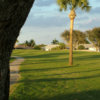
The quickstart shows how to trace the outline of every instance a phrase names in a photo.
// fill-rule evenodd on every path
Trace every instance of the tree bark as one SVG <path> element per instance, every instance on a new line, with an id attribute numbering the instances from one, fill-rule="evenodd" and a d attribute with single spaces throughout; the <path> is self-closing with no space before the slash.
<path id="1" fill-rule="evenodd" d="M 9 98 L 9 91 L 10 81 L 10 77 L 9 73 L 10 75 L 9 65 L 9 61 L 13 48 L 18 36 L 19 36 L 19 34 L 20 30 L 24 23 L 26 19 L 31 8 L 34 1 L 35 0 L 0 0 L 0 100 L 8 100 Z"/>
<path id="2" fill-rule="evenodd" d="M 72 66 L 73 64 L 73 33 L 74 21 L 76 15 L 75 10 L 71 10 L 71 11 L 69 15 L 70 21 L 71 19 L 70 26 L 70 40 L 69 45 L 70 49 L 69 54 L 69 65 Z"/>
<path id="3" fill-rule="evenodd" d="M 70 31 L 70 46 L 69 59 L 69 65 L 72 66 L 73 64 L 73 28 L 74 20 L 71 20 Z"/>

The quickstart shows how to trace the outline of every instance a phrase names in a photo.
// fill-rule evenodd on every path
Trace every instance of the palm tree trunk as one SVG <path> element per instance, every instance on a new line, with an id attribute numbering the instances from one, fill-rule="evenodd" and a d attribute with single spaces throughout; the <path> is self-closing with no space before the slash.
<path id="1" fill-rule="evenodd" d="M 70 26 L 70 41 L 69 48 L 70 46 L 69 57 L 69 65 L 72 66 L 73 64 L 73 33 L 74 21 L 76 15 L 75 10 L 71 10 L 70 14 L 69 15 L 70 21 L 71 19 Z"/>
<path id="2" fill-rule="evenodd" d="M 0 100 L 8 100 L 9 98 L 9 89 L 10 81 L 10 77 L 9 72 L 10 74 L 9 65 L 9 60 L 15 43 L 19 34 L 20 30 L 24 23 L 26 19 L 31 8 L 34 1 L 35 0 L 19 0 L 21 1 L 17 0 L 1 0 L 0 3 Z"/>
<path id="3" fill-rule="evenodd" d="M 71 65 L 72 67 L 73 63 L 73 26 L 74 20 L 71 20 L 70 29 L 70 46 L 69 59 L 69 65 Z"/>

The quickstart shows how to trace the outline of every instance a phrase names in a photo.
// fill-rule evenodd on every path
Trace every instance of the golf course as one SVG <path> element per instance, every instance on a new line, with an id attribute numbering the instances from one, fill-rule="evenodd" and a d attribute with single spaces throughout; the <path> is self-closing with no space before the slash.
<path id="1" fill-rule="evenodd" d="M 51 51 L 33 50 L 14 50 L 12 56 L 22 57 L 24 58 L 24 62 L 20 65 L 20 71 L 19 69 L 20 79 L 12 86 L 12 90 L 14 89 L 13 93 L 10 94 L 10 100 L 99 100 L 100 98 L 100 53 L 96 52 L 74 51 L 73 56 L 74 56 L 73 60 L 74 62 L 73 66 L 69 66 L 68 62 L 69 54 L 68 50 L 57 50 Z"/>

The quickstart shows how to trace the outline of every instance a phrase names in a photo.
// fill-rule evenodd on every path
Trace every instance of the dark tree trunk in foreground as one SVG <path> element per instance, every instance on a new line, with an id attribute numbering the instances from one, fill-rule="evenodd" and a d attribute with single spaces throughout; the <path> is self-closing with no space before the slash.
<path id="1" fill-rule="evenodd" d="M 0 0 L 0 100 L 8 100 L 9 98 L 9 84 L 10 86 L 9 81 L 10 81 L 9 79 L 10 77 L 9 72 L 10 74 L 9 67 L 9 60 L 15 43 L 19 34 L 20 30 L 24 23 L 26 19 L 31 8 L 34 1 L 35 0 Z"/>

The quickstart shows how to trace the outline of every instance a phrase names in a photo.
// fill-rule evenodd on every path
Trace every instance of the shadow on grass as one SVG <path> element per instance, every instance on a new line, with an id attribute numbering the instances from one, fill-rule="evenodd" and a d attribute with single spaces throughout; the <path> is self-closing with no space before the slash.
<path id="1" fill-rule="evenodd" d="M 25 59 L 26 57 L 29 61 L 30 58 L 33 58 L 35 61 L 35 59 L 39 59 L 37 62 L 38 63 L 31 63 L 34 64 L 47 63 L 53 62 L 57 63 L 55 62 L 63 62 L 68 61 L 68 53 L 47 53 L 49 54 L 45 54 L 34 56 L 24 56 Z M 81 56 L 74 56 L 74 60 L 80 60 L 78 61 L 87 60 L 93 60 L 91 59 L 95 60 L 96 59 L 100 59 L 100 55 L 85 55 Z M 58 57 L 62 55 L 67 55 L 65 57 L 67 58 L 59 59 L 61 58 L 58 59 L 53 57 Z M 44 60 L 40 59 L 41 58 L 47 58 Z M 50 58 L 50 59 L 49 60 L 49 58 Z M 31 60 L 30 59 L 30 61 L 31 61 Z"/>
<path id="2" fill-rule="evenodd" d="M 39 82 L 52 82 L 63 81 L 76 80 L 90 79 L 93 78 L 100 78 L 100 74 L 95 74 L 97 75 L 87 76 L 81 77 L 67 78 L 50 78 L 38 79 L 28 80 L 30 79 L 25 80 L 21 80 L 17 83 L 26 83 Z"/>
<path id="3" fill-rule="evenodd" d="M 79 67 L 78 63 L 77 65 L 73 66 L 69 66 L 59 67 L 47 68 L 43 67 L 45 68 L 32 69 L 20 70 L 20 72 L 27 72 L 34 71 L 32 72 L 37 71 L 47 71 L 56 70 L 63 69 L 72 68 Z"/>
<path id="4" fill-rule="evenodd" d="M 64 53 L 52 53 L 42 54 L 34 56 L 24 56 L 24 58 L 48 58 L 57 57 L 63 55 L 68 55 L 68 52 Z"/>
<path id="5" fill-rule="evenodd" d="M 11 96 L 11 99 L 9 100 L 100 100 L 100 90 L 88 90 L 90 91 L 85 91 L 73 93 L 67 93 L 69 94 L 65 93 L 59 94 L 60 93 L 54 94 L 52 95 L 54 96 L 50 96 L 49 94 L 45 96 L 41 96 L 41 97 L 37 95 L 33 94 L 32 95 L 25 93 L 27 94 L 23 93 L 25 94 L 21 93 L 22 94 L 24 94 L 22 96 L 18 95 L 20 96 Z"/>
<path id="6" fill-rule="evenodd" d="M 60 58 L 55 58 L 55 59 L 52 57 L 52 55 L 47 56 L 48 54 L 46 55 L 47 57 L 45 57 L 45 55 L 43 55 L 41 56 L 41 55 L 38 55 L 38 56 L 27 56 L 29 62 L 30 61 L 31 63 L 28 62 L 21 65 L 30 65 L 31 64 L 59 63 L 59 62 L 68 62 L 68 57 L 61 59 Z M 100 55 L 89 55 L 87 56 L 86 54 L 85 56 L 79 56 L 79 57 L 78 56 L 77 57 L 74 57 L 74 61 L 83 61 L 84 60 L 86 61 L 86 60 L 97 60 L 97 59 L 100 59 Z M 40 57 L 40 58 L 47 58 L 42 60 L 42 59 L 39 59 L 39 60 L 35 61 L 35 58 L 39 58 Z M 33 58 L 33 60 L 30 59 L 29 58 Z M 50 58 L 50 59 L 49 59 Z M 34 61 L 35 61 L 35 62 Z"/>
<path id="7" fill-rule="evenodd" d="M 68 62 L 68 58 L 61 59 L 59 58 L 60 59 L 55 58 L 57 59 L 52 58 L 52 59 L 39 60 L 35 61 L 35 59 L 32 60 L 28 59 L 29 62 L 27 62 L 20 65 L 25 65 L 36 64 L 40 64 L 51 63 L 55 63 L 64 62 Z M 31 63 L 30 64 L 30 62 L 31 62 Z"/>
<path id="8" fill-rule="evenodd" d="M 50 98 L 46 97 L 48 98 L 38 99 L 36 100 L 100 100 L 100 90 L 92 90 L 90 91 L 85 91 L 77 93 L 67 94 L 60 94 Z"/>
<path id="9" fill-rule="evenodd" d="M 93 70 L 81 71 L 72 72 L 60 74 L 56 74 L 46 75 L 40 75 L 43 76 L 52 76 L 61 75 L 65 75 L 74 74 L 78 74 L 76 73 L 80 74 L 78 73 L 84 73 L 93 72 L 100 71 L 100 69 L 97 69 Z"/>
<path id="10" fill-rule="evenodd" d="M 63 58 L 54 58 L 51 56 L 46 58 L 44 54 L 44 57 L 42 57 L 46 59 L 43 59 L 35 60 L 35 58 L 39 58 L 39 57 L 40 56 L 40 59 L 41 57 L 42 59 L 41 55 L 40 55 L 38 56 L 27 56 L 28 59 L 26 60 L 30 62 L 23 63 L 20 65 L 28 65 L 32 64 L 30 65 L 39 64 L 43 64 L 50 63 L 54 63 L 67 62 L 68 64 L 69 59 L 68 61 L 68 57 L 61 59 Z M 73 58 L 75 62 L 81 61 L 85 60 L 83 61 L 86 61 L 89 60 L 87 61 L 92 60 L 97 60 L 98 59 L 99 60 L 100 59 L 100 55 L 88 55 L 90 56 L 84 55 L 86 56 L 81 56 L 77 57 L 79 56 Z M 32 60 L 28 58 L 33 58 L 33 60 Z M 49 58 L 50 58 L 50 59 L 49 60 Z M 94 64 L 94 63 L 93 62 L 93 64 Z"/>
<path id="11" fill-rule="evenodd" d="M 99 59 L 100 59 L 100 55 L 89 55 L 87 56 L 86 54 L 85 56 L 73 57 L 77 60 L 91 60 L 94 59 L 92 60 Z"/>

